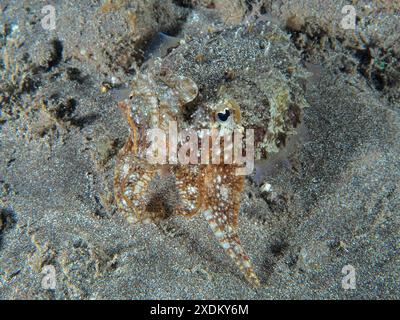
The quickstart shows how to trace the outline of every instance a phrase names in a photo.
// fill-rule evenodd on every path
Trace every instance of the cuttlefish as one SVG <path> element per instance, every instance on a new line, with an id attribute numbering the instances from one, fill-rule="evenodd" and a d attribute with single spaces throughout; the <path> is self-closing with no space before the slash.
<path id="1" fill-rule="evenodd" d="M 129 125 L 130 133 L 125 144 L 118 154 L 114 180 L 115 196 L 119 209 L 131 223 L 154 223 L 171 215 L 181 215 L 189 218 L 199 213 L 204 217 L 222 248 L 233 260 L 249 282 L 256 287 L 260 286 L 260 281 L 253 269 L 252 264 L 241 243 L 238 233 L 238 216 L 240 205 L 241 193 L 244 187 L 244 175 L 238 173 L 239 165 L 233 161 L 226 161 L 226 154 L 222 152 L 216 156 L 217 161 L 195 161 L 186 165 L 177 161 L 155 163 L 148 160 L 149 150 L 152 143 L 148 138 L 148 130 L 155 129 L 169 131 L 173 122 L 182 130 L 194 129 L 203 131 L 201 140 L 194 143 L 204 151 L 214 152 L 215 143 L 211 139 L 204 140 L 204 130 L 217 131 L 220 139 L 218 143 L 222 150 L 234 150 L 233 141 L 227 138 L 227 132 L 242 132 L 240 107 L 233 99 L 223 96 L 217 101 L 201 106 L 201 110 L 194 120 L 188 121 L 185 117 L 186 110 L 195 104 L 199 91 L 195 82 L 188 77 L 174 74 L 168 70 L 160 70 L 156 72 L 138 73 L 132 84 L 130 96 L 118 103 Z M 165 197 L 152 188 L 152 184 L 166 176 L 173 176 L 178 199 L 172 209 L 165 204 Z M 167 141 L 165 154 L 169 154 L 173 146 Z M 182 140 L 178 140 L 178 147 L 186 142 L 184 135 Z M 199 160 L 198 154 L 190 157 Z"/>

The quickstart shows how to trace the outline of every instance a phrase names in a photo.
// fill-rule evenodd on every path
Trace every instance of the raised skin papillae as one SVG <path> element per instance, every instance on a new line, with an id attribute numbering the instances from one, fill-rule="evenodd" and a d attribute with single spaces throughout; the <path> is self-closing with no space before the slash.
<path id="1" fill-rule="evenodd" d="M 114 184 L 116 200 L 120 209 L 131 223 L 148 223 L 163 219 L 168 216 L 162 195 L 154 194 L 149 187 L 152 181 L 166 175 L 173 175 L 175 179 L 175 187 L 179 195 L 179 201 L 173 210 L 173 214 L 191 216 L 201 213 L 209 224 L 216 238 L 224 250 L 234 261 L 250 283 L 258 287 L 260 282 L 252 267 L 250 260 L 241 244 L 237 231 L 238 215 L 240 204 L 240 195 L 244 186 L 244 177 L 235 175 L 236 165 L 231 164 L 165 165 L 156 165 L 148 163 L 145 157 L 146 145 L 145 130 L 154 127 L 167 129 L 169 121 L 175 121 L 179 124 L 181 119 L 182 109 L 196 98 L 198 91 L 196 84 L 188 78 L 175 76 L 164 72 L 159 73 L 155 78 L 149 75 L 138 75 L 133 84 L 133 90 L 130 97 L 119 104 L 130 127 L 130 136 L 118 156 L 115 172 Z M 231 123 L 235 127 L 239 129 L 240 111 L 237 105 L 223 101 L 213 109 L 213 114 L 209 118 L 209 127 L 215 127 L 215 112 L 223 111 L 227 108 L 233 108 Z"/>

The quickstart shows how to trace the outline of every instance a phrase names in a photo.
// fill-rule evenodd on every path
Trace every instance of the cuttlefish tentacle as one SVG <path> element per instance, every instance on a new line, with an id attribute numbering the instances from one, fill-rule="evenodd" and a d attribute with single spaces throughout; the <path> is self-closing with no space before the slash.
<path id="1" fill-rule="evenodd" d="M 119 208 L 124 214 L 127 220 L 132 223 L 145 222 L 153 222 L 158 220 L 164 218 L 166 214 L 164 206 L 159 204 L 163 201 L 158 201 L 157 196 L 149 192 L 149 185 L 156 177 L 160 172 L 159 166 L 150 166 L 147 162 L 136 155 L 132 148 L 135 144 L 133 139 L 129 139 L 125 146 L 121 149 L 116 166 L 115 174 L 114 178 L 115 194 L 116 201 Z"/>
<path id="2" fill-rule="evenodd" d="M 238 214 L 240 206 L 240 197 L 244 184 L 244 176 L 235 176 L 235 168 L 228 165 L 220 165 L 216 166 L 207 166 L 204 179 L 205 192 L 208 196 L 203 206 L 203 215 L 209 224 L 213 232 L 219 243 L 227 254 L 231 257 L 250 283 L 256 287 L 260 287 L 260 281 L 254 271 L 250 260 L 242 245 L 237 232 Z"/>
<path id="3" fill-rule="evenodd" d="M 201 207 L 201 196 L 202 194 L 200 176 L 201 171 L 198 166 L 193 166 L 190 165 L 186 166 L 180 166 L 176 169 L 175 173 L 176 187 L 180 200 L 178 205 L 177 205 L 175 213 L 182 216 L 189 217 L 193 216 L 198 213 Z"/>

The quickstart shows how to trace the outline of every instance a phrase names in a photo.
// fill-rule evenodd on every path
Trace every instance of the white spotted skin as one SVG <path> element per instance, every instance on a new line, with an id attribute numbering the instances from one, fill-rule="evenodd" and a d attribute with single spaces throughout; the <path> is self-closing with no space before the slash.
<path id="1" fill-rule="evenodd" d="M 243 189 L 244 178 L 236 175 L 236 165 L 171 165 L 165 166 L 150 164 L 145 161 L 145 152 L 147 144 L 143 132 L 147 129 L 156 126 L 167 131 L 171 120 L 179 122 L 182 116 L 181 109 L 188 103 L 192 102 L 198 95 L 197 85 L 190 79 L 185 77 L 172 75 L 167 72 L 154 76 L 139 74 L 133 84 L 131 98 L 119 103 L 130 129 L 130 135 L 125 145 L 118 154 L 114 177 L 114 189 L 116 201 L 119 209 L 124 215 L 129 223 L 135 224 L 140 223 L 144 224 L 156 222 L 167 217 L 167 209 L 162 199 L 162 195 L 155 195 L 150 192 L 150 185 L 157 180 L 161 172 L 165 171 L 175 177 L 175 186 L 178 196 L 178 200 L 172 214 L 190 217 L 201 212 L 208 223 L 218 242 L 228 256 L 234 261 L 245 277 L 253 286 L 257 287 L 261 284 L 253 269 L 237 233 L 237 220 L 240 203 L 240 195 Z M 233 104 L 232 100 L 223 100 L 209 110 L 223 110 Z M 212 122 L 215 118 L 213 114 L 205 114 L 204 123 L 209 124 L 207 130 L 221 125 Z M 241 128 L 240 124 L 236 123 L 231 118 L 229 125 L 231 129 Z M 210 143 L 210 155 L 212 147 Z"/>

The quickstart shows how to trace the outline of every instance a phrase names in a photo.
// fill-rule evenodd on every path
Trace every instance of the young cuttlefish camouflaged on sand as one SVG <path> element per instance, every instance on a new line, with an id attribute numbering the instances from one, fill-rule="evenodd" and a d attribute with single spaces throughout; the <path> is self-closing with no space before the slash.
<path id="1" fill-rule="evenodd" d="M 133 90 L 128 100 L 118 103 L 128 121 L 131 133 L 127 142 L 118 155 L 114 182 L 117 204 L 128 220 L 133 223 L 144 222 L 152 222 L 165 218 L 168 214 L 161 195 L 152 194 L 150 186 L 151 182 L 159 177 L 171 174 L 175 176 L 175 183 L 179 196 L 179 203 L 174 209 L 174 214 L 190 217 L 198 213 L 202 213 L 220 244 L 228 255 L 233 259 L 250 283 L 258 287 L 260 282 L 253 269 L 249 258 L 242 246 L 237 232 L 238 214 L 240 203 L 240 195 L 244 185 L 244 176 L 236 175 L 237 165 L 222 163 L 218 165 L 211 164 L 185 165 L 179 164 L 175 165 L 151 164 L 146 161 L 146 152 L 149 146 L 146 140 L 146 130 L 152 128 L 159 128 L 167 131 L 171 122 L 183 123 L 182 115 L 183 108 L 197 98 L 198 90 L 197 85 L 190 79 L 185 77 L 172 75 L 164 71 L 163 74 L 138 74 L 133 84 Z M 211 117 L 210 128 L 222 127 L 226 124 L 238 129 L 240 125 L 240 109 L 233 100 L 226 99 L 210 107 Z M 224 148 L 222 136 L 220 145 Z M 210 146 L 210 156 L 212 142 Z"/>
<path id="2" fill-rule="evenodd" d="M 260 282 L 245 251 L 242 246 L 237 232 L 241 193 L 246 181 L 244 175 L 236 175 L 238 164 L 227 164 L 225 160 L 218 164 L 195 164 L 185 165 L 170 161 L 166 164 L 154 164 L 146 159 L 149 146 L 146 136 L 149 129 L 158 128 L 168 133 L 172 122 L 176 123 L 179 133 L 189 128 L 199 132 L 204 129 L 231 130 L 245 131 L 254 130 L 254 150 L 256 160 L 265 161 L 269 156 L 282 150 L 301 122 L 303 108 L 307 106 L 304 96 L 303 81 L 307 75 L 300 62 L 300 54 L 290 41 L 289 36 L 278 27 L 268 23 L 261 23 L 249 28 L 245 26 L 229 28 L 206 37 L 199 37 L 180 45 L 166 56 L 136 74 L 129 98 L 118 103 L 130 127 L 129 138 L 117 157 L 114 180 L 115 195 L 118 206 L 130 223 L 144 223 L 155 222 L 173 215 L 182 215 L 188 217 L 201 213 L 207 221 L 222 248 L 235 262 L 249 282 L 256 287 L 260 286 Z M 172 176 L 172 186 L 161 191 L 156 187 Z M 175 199 L 171 202 L 166 195 L 173 189 Z M 177 147 L 170 145 L 167 138 L 167 150 Z M 248 143 L 246 134 L 246 154 Z"/>

